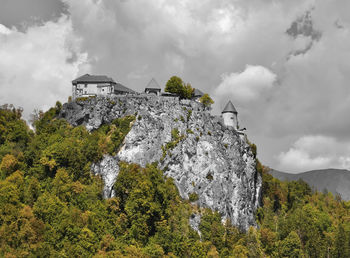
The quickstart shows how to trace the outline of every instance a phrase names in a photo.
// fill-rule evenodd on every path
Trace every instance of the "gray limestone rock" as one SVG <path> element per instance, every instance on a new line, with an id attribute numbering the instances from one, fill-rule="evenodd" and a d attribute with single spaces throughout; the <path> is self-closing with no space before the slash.
<path id="1" fill-rule="evenodd" d="M 194 193 L 198 195 L 197 205 L 217 210 L 222 216 L 223 220 L 230 219 L 232 223 L 244 230 L 256 225 L 254 214 L 260 203 L 262 181 L 261 176 L 256 170 L 256 160 L 245 136 L 223 126 L 221 119 L 212 116 L 202 104 L 194 101 L 166 97 L 148 96 L 141 96 L 93 98 L 85 101 L 64 104 L 60 116 L 75 126 L 82 124 L 89 130 L 93 130 L 105 123 L 110 123 L 113 119 L 129 115 L 136 115 L 137 117 L 120 150 L 115 157 L 107 156 L 97 164 L 92 165 L 92 171 L 96 174 L 100 174 L 105 184 L 104 193 L 105 198 L 113 196 L 113 186 L 119 171 L 118 161 L 123 161 L 139 164 L 144 167 L 147 163 L 157 162 L 164 172 L 165 176 L 172 177 L 182 197 L 188 199 L 190 194 Z M 181 139 L 174 148 L 167 148 L 167 143 L 172 142 L 172 131 L 175 127 L 179 132 Z M 198 224 L 198 217 L 192 224 Z"/>

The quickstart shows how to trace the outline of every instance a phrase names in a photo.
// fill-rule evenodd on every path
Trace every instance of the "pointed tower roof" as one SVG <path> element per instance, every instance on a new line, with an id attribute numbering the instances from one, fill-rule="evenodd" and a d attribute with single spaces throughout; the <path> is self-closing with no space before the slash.
<path id="1" fill-rule="evenodd" d="M 231 101 L 229 101 L 226 105 L 222 112 L 223 113 L 233 113 L 237 114 L 238 113 L 235 108 Z"/>
<path id="2" fill-rule="evenodd" d="M 153 77 L 148 84 L 147 83 L 146 90 L 147 88 L 150 89 L 161 89 L 159 85 L 155 79 Z"/>
<path id="3" fill-rule="evenodd" d="M 204 93 L 200 90 L 196 88 L 195 87 L 193 94 L 194 97 L 200 97 L 204 95 Z"/>

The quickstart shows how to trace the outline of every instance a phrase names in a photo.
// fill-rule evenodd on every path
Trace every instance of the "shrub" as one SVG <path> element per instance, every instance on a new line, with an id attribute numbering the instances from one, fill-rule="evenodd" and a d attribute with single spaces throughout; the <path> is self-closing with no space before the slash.
<path id="1" fill-rule="evenodd" d="M 214 103 L 214 102 L 208 94 L 204 94 L 199 100 L 204 106 L 209 107 Z"/>
<path id="2" fill-rule="evenodd" d="M 187 112 L 188 112 L 187 115 L 187 120 L 188 122 L 192 114 L 192 110 L 190 109 L 188 109 Z"/>
<path id="3" fill-rule="evenodd" d="M 193 192 L 194 193 L 190 193 L 189 196 L 189 198 L 190 202 L 194 202 L 198 200 L 199 199 L 198 194 Z"/>
<path id="4" fill-rule="evenodd" d="M 194 133 L 191 129 L 187 129 L 186 132 L 189 134 L 193 134 Z"/>
<path id="5" fill-rule="evenodd" d="M 213 177 L 211 173 L 208 173 L 206 176 L 206 178 L 210 181 L 214 180 L 213 179 Z"/>
<path id="6" fill-rule="evenodd" d="M 84 102 L 88 100 L 96 98 L 96 97 L 94 94 L 93 96 L 83 97 L 76 98 L 76 101 L 79 102 Z"/>

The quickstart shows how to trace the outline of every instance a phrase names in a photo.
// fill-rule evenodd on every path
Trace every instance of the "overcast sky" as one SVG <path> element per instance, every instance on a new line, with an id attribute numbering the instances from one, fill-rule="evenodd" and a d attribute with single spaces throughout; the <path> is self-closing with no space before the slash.
<path id="1" fill-rule="evenodd" d="M 214 97 L 213 114 L 218 114 L 230 98 L 239 112 L 240 125 L 247 128 L 249 139 L 258 145 L 258 158 L 266 165 L 286 172 L 297 172 L 328 167 L 350 169 L 350 0 L 344 0 L 186 0 L 86 0 L 82 1 L 64 0 L 0 0 L 0 104 L 11 103 L 24 108 L 26 118 L 35 108 L 46 109 L 58 100 L 65 102 L 71 93 L 71 80 L 84 73 L 105 74 L 135 90 L 142 91 L 153 76 L 162 87 L 173 74 Z"/>

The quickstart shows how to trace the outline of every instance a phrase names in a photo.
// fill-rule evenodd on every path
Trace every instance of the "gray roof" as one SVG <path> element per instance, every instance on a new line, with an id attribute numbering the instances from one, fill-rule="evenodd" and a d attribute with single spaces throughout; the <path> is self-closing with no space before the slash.
<path id="1" fill-rule="evenodd" d="M 94 75 L 86 74 L 79 77 L 72 81 L 73 84 L 80 83 L 115 83 L 115 82 L 112 78 L 108 77 L 105 75 Z"/>
<path id="2" fill-rule="evenodd" d="M 200 97 L 204 95 L 204 93 L 200 90 L 196 88 L 195 87 L 193 94 L 194 97 Z"/>
<path id="3" fill-rule="evenodd" d="M 153 77 L 148 84 L 147 83 L 146 89 L 157 89 L 161 90 L 161 88 L 157 82 Z"/>
<path id="4" fill-rule="evenodd" d="M 114 89 L 114 91 L 124 92 L 131 93 L 136 93 L 135 91 L 119 83 L 116 83 Z"/>
<path id="5" fill-rule="evenodd" d="M 231 101 L 229 101 L 226 105 L 222 112 L 223 113 L 228 113 L 228 112 L 237 114 L 238 113 L 235 108 Z"/>

